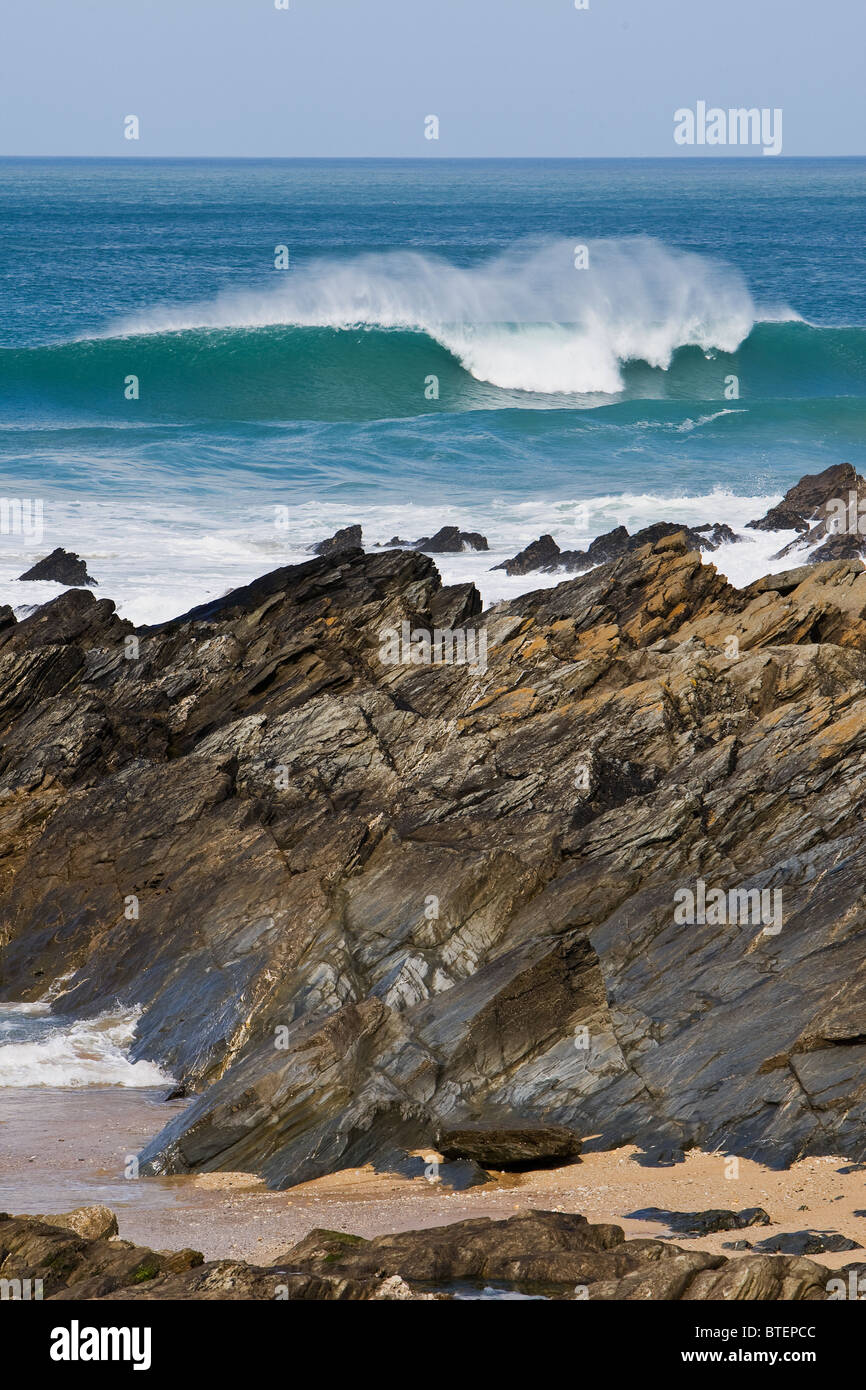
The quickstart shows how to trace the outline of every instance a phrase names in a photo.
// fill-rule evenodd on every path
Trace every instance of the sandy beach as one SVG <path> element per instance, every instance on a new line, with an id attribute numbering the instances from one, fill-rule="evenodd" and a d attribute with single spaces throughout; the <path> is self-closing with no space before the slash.
<path id="1" fill-rule="evenodd" d="M 675 1168 L 644 1168 L 634 1161 L 634 1147 L 584 1155 L 581 1161 L 563 1168 L 500 1176 L 485 1186 L 454 1194 L 423 1176 L 410 1179 L 365 1168 L 347 1170 L 280 1192 L 268 1191 L 253 1174 L 218 1173 L 187 1177 L 124 1179 L 124 1159 L 187 1102 L 161 1102 L 161 1093 L 102 1089 L 85 1092 L 0 1090 L 0 1209 L 22 1214 L 57 1211 L 100 1202 L 117 1212 L 121 1237 L 158 1249 L 197 1248 L 208 1258 L 241 1258 L 261 1265 L 276 1262 L 286 1249 L 317 1226 L 369 1237 L 403 1229 L 418 1229 L 475 1217 L 505 1218 L 532 1208 L 581 1213 L 593 1222 L 616 1222 L 629 1238 L 666 1235 L 665 1225 L 629 1218 L 628 1213 L 647 1206 L 679 1211 L 762 1206 L 774 1224 L 695 1239 L 674 1238 L 684 1248 L 730 1254 L 722 1243 L 743 1237 L 756 1242 L 783 1231 L 836 1231 L 866 1246 L 866 1172 L 841 1173 L 845 1157 L 808 1158 L 781 1172 L 741 1159 L 738 1179 L 725 1178 L 726 1158 L 694 1150 Z M 816 1256 L 827 1267 L 839 1268 L 858 1259 L 857 1251 Z M 418 1151 L 433 1160 L 433 1151 Z"/>

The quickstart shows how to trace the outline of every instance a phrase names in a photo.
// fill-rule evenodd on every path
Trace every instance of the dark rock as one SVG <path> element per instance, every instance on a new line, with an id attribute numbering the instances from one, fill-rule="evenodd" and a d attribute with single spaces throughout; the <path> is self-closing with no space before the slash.
<path id="1" fill-rule="evenodd" d="M 204 1259 L 200 1253 L 188 1249 L 175 1254 L 153 1251 L 122 1240 L 90 1237 L 76 1233 L 70 1226 L 77 1213 L 55 1218 L 50 1221 L 65 1221 L 64 1227 L 54 1225 L 39 1217 L 0 1217 L 0 1276 L 7 1279 L 42 1278 L 45 1300 L 72 1298 L 90 1299 L 103 1297 L 119 1287 L 140 1288 L 161 1274 L 180 1272 L 201 1264 Z M 112 1213 L 108 1212 L 111 1222 L 102 1221 L 103 1229 L 118 1229 Z"/>
<path id="2" fill-rule="evenodd" d="M 674 1147 L 653 1147 L 644 1152 L 632 1156 L 633 1161 L 644 1167 L 671 1167 L 685 1162 L 685 1154 L 682 1149 Z"/>
<path id="3" fill-rule="evenodd" d="M 438 1137 L 436 1145 L 446 1159 L 468 1159 L 484 1168 L 500 1170 L 540 1168 L 572 1162 L 580 1154 L 581 1142 L 575 1133 L 563 1127 L 550 1125 L 533 1127 L 505 1128 L 493 1126 L 469 1125 L 442 1131 Z"/>
<path id="4" fill-rule="evenodd" d="M 769 1254 L 802 1255 L 842 1252 L 862 1248 L 859 1243 L 834 1232 L 801 1231 L 792 1233 L 781 1233 L 759 1242 L 754 1249 Z"/>
<path id="5" fill-rule="evenodd" d="M 859 1162 L 844 1166 L 835 1171 L 845 1175 L 861 1171 L 866 1171 L 866 1163 Z"/>
<path id="6" fill-rule="evenodd" d="M 381 1160 L 375 1163 L 376 1170 L 394 1173 L 412 1179 L 424 1178 L 432 1184 L 436 1184 L 454 1191 L 465 1191 L 477 1186 L 486 1185 L 494 1181 L 478 1163 L 465 1159 L 448 1162 L 429 1161 L 420 1156 L 403 1154 L 390 1160 Z"/>
<path id="7" fill-rule="evenodd" d="M 463 626 L 482 612 L 482 603 L 480 594 L 472 582 L 441 587 L 430 599 L 429 611 L 433 629 L 453 629 Z"/>
<path id="8" fill-rule="evenodd" d="M 736 1241 L 722 1242 L 722 1248 L 738 1251 L 750 1250 L 754 1248 L 750 1241 L 742 1239 Z"/>
<path id="9" fill-rule="evenodd" d="M 68 552 L 61 548 L 57 548 L 48 556 L 38 562 L 30 569 L 19 577 L 19 581 L 53 581 L 66 586 L 96 585 L 97 581 L 88 575 L 85 562 L 74 553 Z"/>
<path id="10" fill-rule="evenodd" d="M 533 542 L 511 559 L 492 567 L 493 570 L 506 570 L 509 575 L 522 575 L 530 572 L 556 568 L 561 554 L 559 547 L 550 534 L 544 534 L 538 540 Z"/>
<path id="11" fill-rule="evenodd" d="M 566 573 L 580 572 L 635 552 L 647 545 L 654 545 L 663 538 L 683 534 L 688 548 L 700 551 L 714 551 L 722 544 L 740 540 L 729 526 L 719 523 L 690 528 L 672 523 L 659 522 L 642 529 L 632 536 L 623 525 L 595 539 L 585 551 L 562 551 L 549 534 L 543 535 L 516 556 L 492 568 L 505 570 L 509 575 L 520 575 L 535 571 L 549 573 L 559 571 Z"/>
<path id="12" fill-rule="evenodd" d="M 460 553 L 466 550 L 488 551 L 488 540 L 480 533 L 460 531 L 457 526 L 443 526 L 433 537 L 423 537 L 412 543 L 412 547 L 416 550 L 432 554 Z"/>
<path id="13" fill-rule="evenodd" d="M 837 497 L 847 497 L 848 492 L 858 487 L 858 476 L 849 462 L 829 467 L 817 475 L 806 475 L 786 493 L 782 501 L 766 513 L 764 517 L 747 523 L 750 529 L 769 531 L 789 529 L 808 531 L 812 521 L 818 518 L 822 509 L 830 499 Z"/>
<path id="14" fill-rule="evenodd" d="M 806 476 L 786 494 L 782 502 L 768 512 L 764 518 L 748 523 L 751 528 L 766 531 L 795 528 L 801 535 L 780 550 L 775 558 L 802 555 L 812 564 L 843 560 L 856 561 L 866 554 L 866 481 L 849 463 L 831 466 L 820 474 Z"/>
<path id="15" fill-rule="evenodd" d="M 362 547 L 362 526 L 355 524 L 339 530 L 331 537 L 315 544 L 310 548 L 315 555 L 336 555 L 346 551 L 356 550 Z"/>
<path id="16" fill-rule="evenodd" d="M 761 1208 L 744 1209 L 738 1212 L 722 1209 L 712 1209 L 695 1212 L 678 1212 L 656 1208 L 644 1208 L 628 1214 L 633 1219 L 645 1220 L 666 1224 L 675 1234 L 699 1237 L 718 1232 L 771 1224 L 769 1215 Z"/>

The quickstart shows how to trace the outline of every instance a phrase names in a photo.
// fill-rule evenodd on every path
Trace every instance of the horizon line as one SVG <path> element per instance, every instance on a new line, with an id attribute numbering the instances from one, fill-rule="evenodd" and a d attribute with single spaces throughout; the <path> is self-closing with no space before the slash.
<path id="1" fill-rule="evenodd" d="M 866 160 L 866 152 L 855 154 L 784 154 L 765 156 L 757 146 L 755 152 L 746 154 L 594 155 L 448 155 L 442 154 L 362 155 L 192 154 L 146 154 L 129 151 L 122 154 L 22 154 L 0 153 L 0 160 L 113 160 L 125 162 L 166 161 L 260 162 L 265 160 L 279 162 L 403 162 L 409 160 L 417 162 L 578 162 L 601 161 L 693 163 L 766 162 L 821 160 Z"/>

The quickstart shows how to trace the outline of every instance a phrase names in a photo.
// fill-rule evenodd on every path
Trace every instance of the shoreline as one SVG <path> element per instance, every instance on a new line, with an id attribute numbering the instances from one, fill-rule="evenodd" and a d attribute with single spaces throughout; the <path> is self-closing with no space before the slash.
<path id="1" fill-rule="evenodd" d="M 258 1264 L 272 1264 L 313 1229 L 323 1227 L 366 1237 L 426 1228 L 478 1217 L 505 1218 L 534 1209 L 581 1213 L 591 1222 L 611 1222 L 622 1227 L 627 1239 L 669 1236 L 666 1225 L 627 1216 L 631 1211 L 652 1206 L 678 1211 L 765 1207 L 773 1224 L 695 1238 L 674 1235 L 671 1242 L 682 1248 L 739 1257 L 722 1243 L 742 1238 L 756 1242 L 786 1231 L 833 1230 L 866 1246 L 866 1215 L 854 1216 L 866 1203 L 864 1172 L 840 1174 L 845 1158 L 805 1158 L 788 1169 L 775 1170 L 741 1159 L 739 1179 L 725 1179 L 725 1157 L 693 1150 L 675 1168 L 645 1168 L 632 1161 L 634 1146 L 584 1154 L 579 1162 L 560 1168 L 501 1174 L 491 1184 L 453 1193 L 421 1177 L 407 1178 L 366 1167 L 345 1169 L 283 1191 L 270 1191 L 254 1174 L 229 1172 L 125 1181 L 122 1164 L 125 1153 L 158 1131 L 165 1119 L 184 1108 L 185 1102 L 162 1102 L 154 1094 L 109 1088 L 38 1092 L 0 1088 L 0 1209 L 19 1215 L 56 1213 L 87 1205 L 107 1205 L 118 1217 L 120 1237 L 154 1249 L 196 1248 L 207 1259 L 241 1259 Z M 835 1270 L 858 1259 L 858 1251 L 820 1253 L 813 1258 Z M 30 1118 L 20 1124 L 18 1110 Z"/>

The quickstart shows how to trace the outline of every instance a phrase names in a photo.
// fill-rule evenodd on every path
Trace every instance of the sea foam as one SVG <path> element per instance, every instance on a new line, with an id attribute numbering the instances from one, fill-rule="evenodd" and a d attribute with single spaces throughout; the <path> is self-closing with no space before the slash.
<path id="1" fill-rule="evenodd" d="M 667 370 L 677 349 L 688 346 L 733 353 L 748 336 L 760 314 L 740 270 L 721 261 L 673 248 L 647 237 L 632 237 L 577 243 L 569 238 L 522 244 L 473 266 L 459 266 L 427 253 L 403 251 L 360 255 L 349 259 L 321 258 L 281 276 L 278 288 L 227 292 L 199 305 L 155 307 L 113 325 L 107 336 L 151 334 L 206 328 L 233 328 L 287 325 L 302 327 L 396 329 L 424 332 L 451 352 L 474 378 L 498 387 L 547 394 L 616 394 L 623 389 L 622 365 L 634 360 Z M 576 268 L 578 245 L 587 245 L 588 268 Z M 789 310 L 776 309 L 772 317 L 796 317 Z"/>
<path id="2" fill-rule="evenodd" d="M 64 1089 L 97 1086 L 145 1087 L 166 1086 L 172 1079 L 153 1062 L 129 1060 L 128 1049 L 134 1037 L 140 1009 L 121 1009 L 84 1020 L 61 1020 L 46 1017 L 48 1005 L 1 1003 L 0 1008 L 0 1087 L 26 1088 L 47 1087 Z"/>

